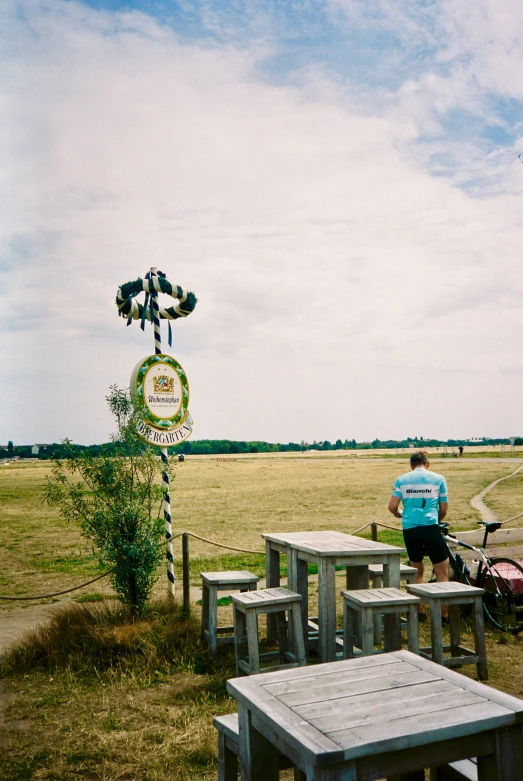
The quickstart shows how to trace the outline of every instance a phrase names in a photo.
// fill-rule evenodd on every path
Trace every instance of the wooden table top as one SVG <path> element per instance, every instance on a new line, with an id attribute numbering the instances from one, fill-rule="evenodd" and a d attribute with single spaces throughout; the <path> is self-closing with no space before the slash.
<path id="1" fill-rule="evenodd" d="M 406 651 L 286 670 L 229 680 L 227 684 L 229 692 L 252 712 L 254 723 L 262 723 L 300 754 L 306 754 L 312 763 L 324 765 L 468 736 L 487 730 L 523 723 L 523 701 L 515 698 Z"/>
<path id="2" fill-rule="evenodd" d="M 320 556 L 329 556 L 364 555 L 370 553 L 397 553 L 401 555 L 406 549 L 335 531 L 306 532 L 280 533 L 275 534 L 265 533 L 261 535 L 266 540 Z"/>

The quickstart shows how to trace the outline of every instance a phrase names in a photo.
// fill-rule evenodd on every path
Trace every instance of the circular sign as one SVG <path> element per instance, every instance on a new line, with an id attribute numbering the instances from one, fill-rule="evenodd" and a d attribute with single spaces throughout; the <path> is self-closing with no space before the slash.
<path id="1" fill-rule="evenodd" d="M 148 425 L 162 431 L 169 431 L 183 424 L 188 414 L 189 392 L 189 386 L 186 374 L 180 364 L 170 356 L 165 354 L 151 355 L 139 363 L 134 369 L 131 379 L 131 391 L 140 406 L 144 421 Z"/>

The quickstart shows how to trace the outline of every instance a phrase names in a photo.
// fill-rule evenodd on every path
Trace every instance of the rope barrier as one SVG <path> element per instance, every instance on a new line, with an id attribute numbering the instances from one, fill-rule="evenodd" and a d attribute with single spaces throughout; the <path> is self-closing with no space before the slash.
<path id="1" fill-rule="evenodd" d="M 402 531 L 402 527 L 395 527 L 384 524 L 379 522 L 375 522 L 375 525 L 384 528 L 394 531 Z"/>
<path id="2" fill-rule="evenodd" d="M 45 595 L 26 597 L 18 597 L 0 596 L 0 600 L 19 601 L 36 600 L 48 598 L 65 594 L 78 590 L 95 582 L 111 574 L 112 570 L 109 571 L 98 576 L 87 582 L 75 587 Z"/>
<path id="3" fill-rule="evenodd" d="M 510 518 L 502 522 L 501 521 L 502 525 L 509 522 L 513 521 L 523 516 L 523 512 L 522 512 L 517 515 Z"/>
<path id="4" fill-rule="evenodd" d="M 233 551 L 258 555 L 265 555 L 265 551 L 240 548 L 220 543 L 201 536 L 193 532 L 186 531 L 177 533 L 171 536 L 171 541 L 185 534 L 201 541 L 229 550 Z M 65 594 L 80 589 L 109 575 L 111 570 L 79 586 L 50 594 L 31 597 L 16 597 L 0 596 L 0 600 L 8 600 L 12 601 L 23 600 L 33 600 L 44 599 Z M 402 531 L 401 527 L 395 527 L 379 522 L 368 523 L 356 530 L 347 533 L 355 535 L 374 525 L 389 530 L 398 532 Z M 523 512 L 507 520 L 502 523 L 509 522 L 523 516 Z"/>
<path id="5" fill-rule="evenodd" d="M 229 545 L 225 545 L 208 539 L 191 532 L 183 532 L 180 534 L 186 534 L 200 540 L 216 546 L 221 547 L 226 549 L 240 552 L 251 553 L 259 555 L 265 555 L 265 551 L 256 551 L 248 549 L 233 547 Z M 175 536 L 180 536 L 179 534 Z"/>

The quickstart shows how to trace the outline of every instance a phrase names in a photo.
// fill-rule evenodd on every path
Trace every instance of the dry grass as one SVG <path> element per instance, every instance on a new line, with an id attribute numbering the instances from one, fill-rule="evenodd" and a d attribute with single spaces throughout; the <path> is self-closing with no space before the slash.
<path id="1" fill-rule="evenodd" d="M 39 630 L 30 633 L 7 655 L 3 666 L 5 707 L 0 744 L 5 759 L 0 766 L 0 779 L 72 778 L 113 779 L 178 779 L 211 778 L 216 768 L 215 738 L 211 715 L 232 710 L 225 688 L 225 680 L 233 674 L 234 662 L 230 652 L 221 655 L 217 662 L 211 662 L 199 643 L 199 625 L 197 620 L 184 618 L 178 605 L 164 602 L 153 605 L 145 619 L 134 621 L 117 605 L 69 607 Z"/>
<path id="2" fill-rule="evenodd" d="M 81 778 L 92 781 L 179 781 L 216 779 L 216 741 L 211 717 L 236 709 L 225 690 L 225 679 L 235 674 L 231 651 L 224 651 L 212 667 L 198 640 L 198 606 L 191 621 L 183 621 L 178 611 L 156 605 L 142 621 L 131 623 L 114 601 L 78 607 L 31 636 L 7 658 L 0 683 L 0 781 L 32 781 Z M 364 460 L 343 454 L 323 456 L 261 456 L 222 461 L 212 458 L 191 458 L 178 466 L 173 488 L 173 518 L 184 516 L 183 528 L 225 543 L 262 550 L 261 532 L 335 528 L 349 532 L 371 521 L 394 522 L 385 510 L 394 477 L 407 469 L 406 458 Z M 0 592 L 15 593 L 61 588 L 84 581 L 94 569 L 77 529 L 59 521 L 54 511 L 42 504 L 40 495 L 48 464 L 12 465 L 0 473 L 0 494 L 4 507 L 0 548 Z M 451 495 L 451 524 L 454 529 L 474 528 L 476 516 L 468 500 L 493 480 L 514 470 L 514 461 L 476 462 L 442 459 L 432 466 L 447 476 Z M 518 696 L 523 696 L 522 640 L 487 630 L 490 684 Z M 195 584 L 201 569 L 247 568 L 263 576 L 264 557 L 230 552 L 191 540 L 191 569 Z M 522 476 L 499 484 L 487 500 L 505 518 L 520 511 Z M 83 597 L 97 600 L 110 593 L 103 580 Z M 401 537 L 384 531 L 383 541 L 399 542 Z M 312 610 L 316 599 L 314 582 L 310 586 Z M 474 676 L 476 668 L 467 666 L 462 673 Z M 469 631 L 464 644 L 473 644 Z"/>

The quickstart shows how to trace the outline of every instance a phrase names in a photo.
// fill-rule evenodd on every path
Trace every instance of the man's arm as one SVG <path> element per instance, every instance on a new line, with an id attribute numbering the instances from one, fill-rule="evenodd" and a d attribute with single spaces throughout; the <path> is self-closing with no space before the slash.
<path id="1" fill-rule="evenodd" d="M 388 510 L 397 518 L 401 518 L 403 516 L 399 510 L 399 506 L 402 498 L 392 495 L 389 502 L 388 506 Z"/>
<path id="2" fill-rule="evenodd" d="M 446 502 L 440 502 L 439 505 L 438 521 L 440 522 L 444 519 L 448 512 L 448 501 Z"/>

